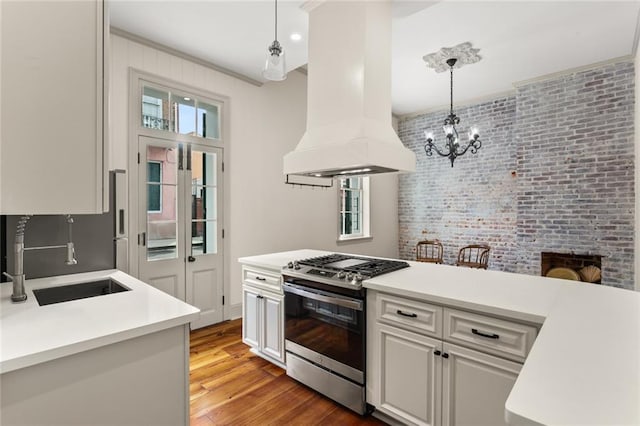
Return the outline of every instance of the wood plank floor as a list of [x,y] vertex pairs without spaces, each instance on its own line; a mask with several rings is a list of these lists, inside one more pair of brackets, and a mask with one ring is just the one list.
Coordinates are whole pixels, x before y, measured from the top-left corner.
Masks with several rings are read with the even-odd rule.
[[241,342],[241,321],[239,319],[196,330],[191,333],[190,378],[190,400],[191,426],[217,425],[385,425],[373,417],[362,417],[324,397],[287,376],[284,370],[249,352],[249,347]]

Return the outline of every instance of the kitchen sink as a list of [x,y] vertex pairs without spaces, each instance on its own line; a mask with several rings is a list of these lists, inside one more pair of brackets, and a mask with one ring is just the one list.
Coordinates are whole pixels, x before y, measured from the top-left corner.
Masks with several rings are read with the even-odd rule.
[[111,279],[105,279],[101,280],[62,286],[32,290],[40,306],[99,296],[127,291],[130,291],[130,289]]

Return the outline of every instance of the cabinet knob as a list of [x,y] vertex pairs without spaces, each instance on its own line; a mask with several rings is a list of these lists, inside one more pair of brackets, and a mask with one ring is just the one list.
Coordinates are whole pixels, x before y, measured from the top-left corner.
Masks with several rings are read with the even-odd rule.
[[441,351],[440,350],[436,350],[435,352],[434,350],[434,355],[437,356],[441,355]]
[[442,354],[442,357],[445,358],[449,358],[449,354],[445,352],[445,353]]

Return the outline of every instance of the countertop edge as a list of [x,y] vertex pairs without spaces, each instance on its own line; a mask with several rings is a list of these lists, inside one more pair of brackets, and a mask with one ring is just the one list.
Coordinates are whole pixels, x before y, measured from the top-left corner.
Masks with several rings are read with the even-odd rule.
[[72,355],[145,335],[175,327],[188,324],[192,320],[199,316],[199,310],[192,313],[173,318],[169,320],[147,325],[117,333],[106,335],[56,348],[0,362],[0,374],[6,373]]

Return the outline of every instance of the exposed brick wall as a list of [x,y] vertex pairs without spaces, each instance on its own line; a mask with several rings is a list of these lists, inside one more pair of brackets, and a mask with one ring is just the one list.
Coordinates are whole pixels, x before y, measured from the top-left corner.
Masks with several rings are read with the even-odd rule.
[[516,254],[513,249],[516,243],[516,195],[517,183],[511,172],[516,170],[516,142],[512,135],[515,118],[515,97],[508,97],[468,107],[454,109],[461,121],[458,127],[462,140],[466,139],[466,133],[471,126],[478,128],[482,140],[487,141],[475,155],[468,152],[463,156],[456,159],[453,169],[448,158],[438,156],[426,157],[424,149],[424,130],[430,130],[434,133],[436,144],[443,149],[444,144],[443,121],[448,111],[422,115],[399,122],[398,135],[405,145],[416,153],[417,160],[416,173],[399,175],[399,194],[400,256],[405,259],[415,259],[415,246],[418,240],[438,238],[443,242],[445,263],[455,263],[459,248],[472,243],[487,243],[492,247],[489,268],[515,272]]
[[633,289],[634,239],[634,66],[632,62],[622,62],[519,87],[516,93],[516,138],[518,146],[518,232],[517,236],[518,272],[533,274],[540,273],[541,251],[569,252],[603,255],[603,284]]
[[457,109],[464,135],[471,124],[477,127],[484,142],[482,149],[475,155],[468,153],[456,160],[452,169],[447,158],[424,156],[424,129],[433,131],[438,145],[443,146],[442,122],[447,110],[399,120],[398,131],[401,141],[417,155],[417,172],[401,176],[399,180],[399,241],[400,257],[414,260],[416,241],[427,238],[439,238],[445,247],[445,263],[454,263],[459,248],[469,243],[486,243],[492,246],[489,269],[540,275],[540,252],[547,251],[603,255],[603,284],[633,288],[634,210],[634,70],[632,62],[621,62],[518,87],[514,96]]

